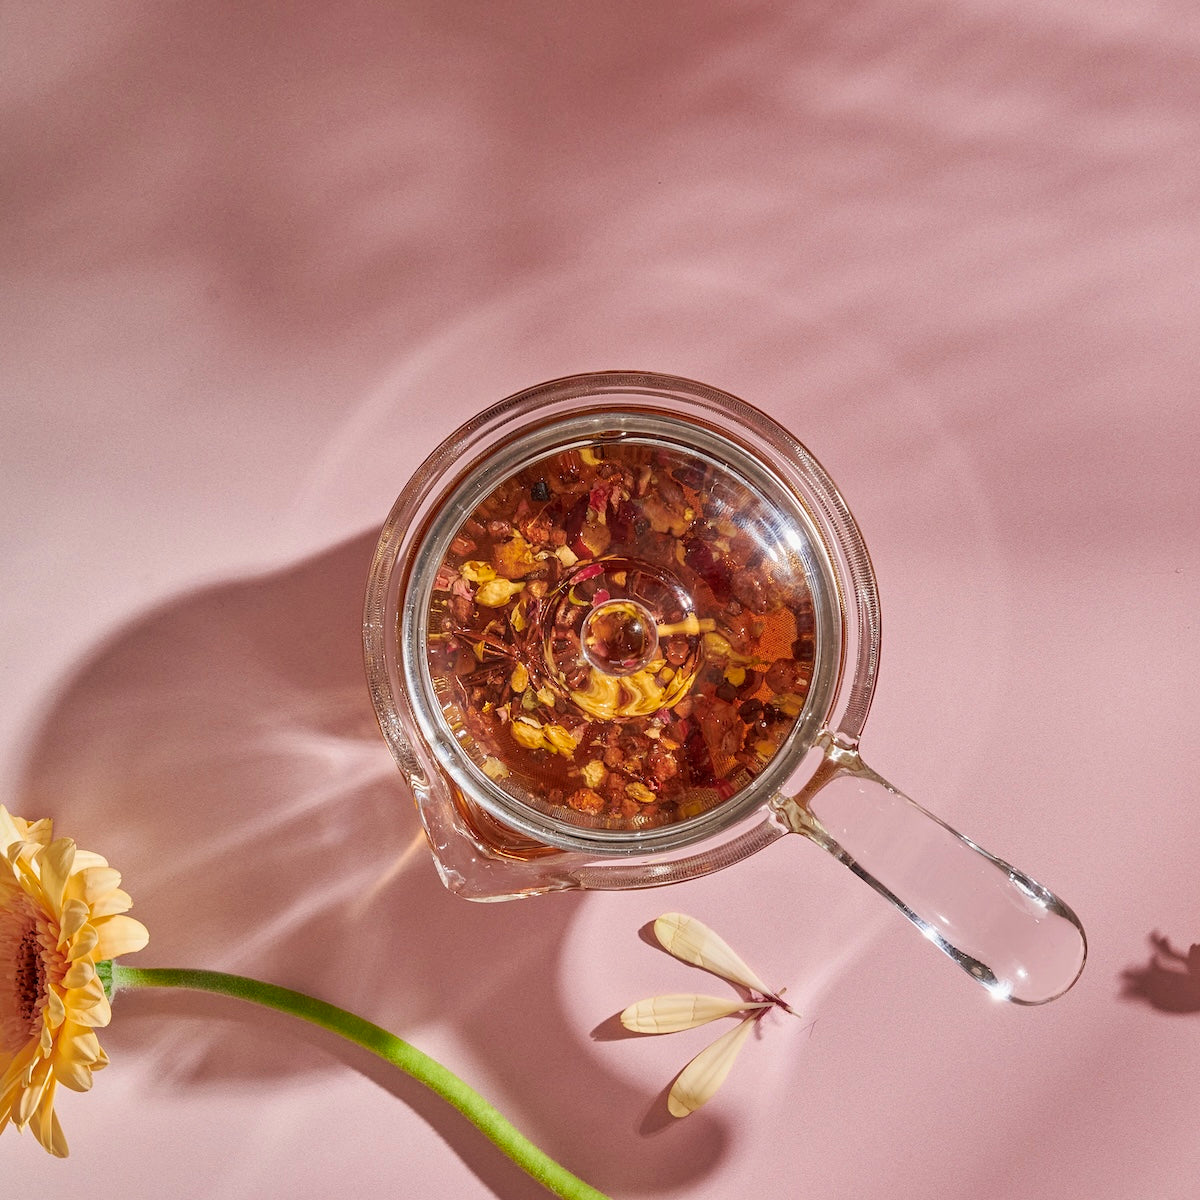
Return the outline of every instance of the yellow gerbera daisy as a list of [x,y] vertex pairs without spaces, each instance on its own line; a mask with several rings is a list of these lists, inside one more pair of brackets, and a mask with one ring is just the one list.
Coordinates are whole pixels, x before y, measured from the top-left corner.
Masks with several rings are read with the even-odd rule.
[[111,1009],[97,965],[145,946],[149,936],[143,924],[124,915],[133,902],[119,886],[122,877],[99,855],[78,849],[70,838],[54,839],[51,820],[31,822],[12,816],[0,804],[0,1133],[11,1123],[23,1131],[27,1126],[50,1154],[67,1156],[67,1144],[52,1105],[57,1084],[79,1092],[91,1088],[92,1073],[108,1063],[94,1030],[109,1024]]

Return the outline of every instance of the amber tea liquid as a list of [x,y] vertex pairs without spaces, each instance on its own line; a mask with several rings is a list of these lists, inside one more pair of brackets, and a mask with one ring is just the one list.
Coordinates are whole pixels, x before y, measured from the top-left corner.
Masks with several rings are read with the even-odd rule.
[[796,724],[812,681],[815,645],[812,597],[768,503],[726,467],[688,449],[634,437],[557,451],[526,464],[488,493],[456,530],[436,573],[428,617],[428,667],[442,716],[471,761],[498,786],[543,812],[580,827],[637,831],[672,823],[710,811],[746,787],[785,745]]

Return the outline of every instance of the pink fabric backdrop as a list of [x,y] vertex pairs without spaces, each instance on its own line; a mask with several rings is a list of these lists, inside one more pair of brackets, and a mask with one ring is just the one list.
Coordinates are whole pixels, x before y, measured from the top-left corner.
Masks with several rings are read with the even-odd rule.
[[[1200,23],[1194,2],[958,0],[853,3],[403,3],[193,4],[7,4],[0,20],[0,327],[5,588],[0,606],[0,768],[4,803],[29,818],[44,815],[121,867],[152,938],[142,964],[208,966],[257,974],[354,1008],[433,1052],[490,1096],[551,1153],[614,1197],[1190,1199],[1200,1164],[1200,984],[1151,967],[1150,933],[1200,942],[1196,795],[1198,654]],[[375,729],[361,671],[357,621],[376,529],[412,468],[457,422],[519,387],[573,371],[629,367],[678,372],[742,394],[794,430],[838,480],[868,538],[884,595],[882,680],[864,746],[872,763],[958,827],[1060,890],[1089,928],[1091,962],[1074,992],[1042,1010],[997,1007],[831,858],[791,838],[730,872],[671,891],[473,906],[444,894],[423,849],[408,796]],[[542,1193],[441,1104],[332,1040],[232,1003],[177,993],[121,997],[94,1092],[59,1101],[73,1157],[51,1162],[28,1136],[0,1138],[7,1194],[65,1197],[95,1184],[119,1196],[531,1198]],[[708,1035],[612,1038],[611,1016],[634,998],[702,983],[638,936],[665,909],[683,909],[717,926],[806,1016],[769,1021],[712,1105],[680,1124],[663,1115],[663,1088]]]

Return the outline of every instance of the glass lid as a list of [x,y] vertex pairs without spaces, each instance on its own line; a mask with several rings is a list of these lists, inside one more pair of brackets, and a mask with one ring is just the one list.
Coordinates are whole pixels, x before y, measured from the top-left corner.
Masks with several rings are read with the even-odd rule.
[[796,494],[752,453],[706,425],[667,413],[618,407],[532,423],[462,470],[420,535],[399,618],[405,681],[421,731],[461,790],[508,824],[551,844],[628,851],[723,827],[776,788],[812,740],[835,682],[837,609],[819,537]]

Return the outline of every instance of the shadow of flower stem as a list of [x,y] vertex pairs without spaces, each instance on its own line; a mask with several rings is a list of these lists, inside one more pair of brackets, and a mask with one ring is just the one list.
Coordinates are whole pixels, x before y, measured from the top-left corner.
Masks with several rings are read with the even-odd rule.
[[608,1200],[601,1193],[565,1169],[527,1139],[497,1109],[445,1067],[404,1040],[354,1014],[299,992],[238,975],[206,970],[126,967],[114,962],[110,966],[110,993],[114,995],[123,988],[172,988],[204,991],[234,997],[291,1015],[332,1032],[364,1048],[419,1081],[459,1111],[517,1165],[554,1194],[567,1200]]

